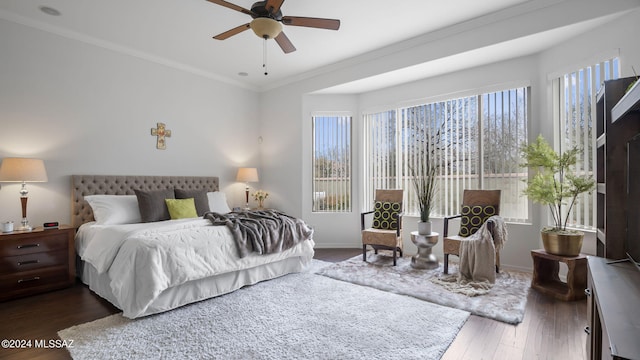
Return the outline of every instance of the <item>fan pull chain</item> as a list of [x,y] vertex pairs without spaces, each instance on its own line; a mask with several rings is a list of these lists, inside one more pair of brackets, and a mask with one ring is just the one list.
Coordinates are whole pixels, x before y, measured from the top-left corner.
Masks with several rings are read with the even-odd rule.
[[265,34],[264,38],[263,47],[263,61],[264,75],[266,76],[268,75],[267,64],[267,40],[268,38]]

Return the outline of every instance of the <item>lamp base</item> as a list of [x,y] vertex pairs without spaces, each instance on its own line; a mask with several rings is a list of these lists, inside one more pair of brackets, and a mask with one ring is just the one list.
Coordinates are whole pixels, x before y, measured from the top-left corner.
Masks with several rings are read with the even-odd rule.
[[21,222],[21,226],[16,230],[21,231],[32,231],[33,229],[31,225],[29,225],[28,220],[25,218],[23,218]]

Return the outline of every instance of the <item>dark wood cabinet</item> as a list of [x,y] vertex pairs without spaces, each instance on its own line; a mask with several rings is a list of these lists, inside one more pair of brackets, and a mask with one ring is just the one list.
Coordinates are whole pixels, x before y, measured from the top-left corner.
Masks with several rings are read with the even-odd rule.
[[[629,96],[625,96],[625,91],[636,78],[624,78],[604,82],[597,96],[596,103],[596,133],[597,139],[596,146],[596,165],[597,197],[596,201],[597,255],[603,257],[611,259],[621,259],[625,257],[624,244],[626,233],[626,143],[640,131],[639,111],[633,111],[633,106],[638,106],[631,103],[626,111],[617,105],[623,97],[628,101]],[[636,86],[633,91],[640,92],[640,87]],[[611,113],[615,106],[616,111]],[[617,115],[615,119],[613,113]]]
[[17,232],[0,235],[0,301],[1,301],[66,287],[73,285],[75,278],[75,254],[74,241],[75,229],[70,227],[60,227],[62,228],[45,230],[38,228],[28,232]]
[[640,295],[640,271],[630,262],[609,263],[607,259],[589,256],[588,261],[587,300],[588,324],[585,330],[587,334],[587,353],[589,359],[640,359]]
[[634,77],[604,82],[597,98],[597,175],[597,253],[598,257],[588,257],[587,301],[588,325],[585,329],[587,333],[587,351],[589,359],[640,359],[640,272],[634,264],[626,261],[612,263],[611,259],[626,259],[625,244],[627,233],[627,142],[640,132],[640,84],[626,92]]

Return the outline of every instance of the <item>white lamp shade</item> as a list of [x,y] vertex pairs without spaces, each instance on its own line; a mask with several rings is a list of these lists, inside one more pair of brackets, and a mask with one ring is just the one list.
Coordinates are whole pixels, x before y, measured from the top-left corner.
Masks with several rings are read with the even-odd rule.
[[48,181],[47,175],[43,160],[39,159],[25,158],[4,158],[0,166],[0,182],[44,182]]
[[241,182],[258,182],[259,180],[258,173],[256,168],[239,168],[239,169],[237,173],[236,181]]
[[259,17],[250,22],[250,26],[256,35],[262,38],[266,38],[270,39],[274,38],[279,35],[282,30],[282,25],[277,21],[270,18]]

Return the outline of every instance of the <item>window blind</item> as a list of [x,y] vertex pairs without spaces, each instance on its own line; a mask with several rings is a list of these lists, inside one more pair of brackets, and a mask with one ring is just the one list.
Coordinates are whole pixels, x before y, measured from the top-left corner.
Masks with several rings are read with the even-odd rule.
[[[562,151],[577,146],[583,150],[573,170],[579,175],[590,175],[594,177],[596,132],[594,126],[596,115],[596,97],[604,80],[618,79],[619,75],[619,59],[614,57],[593,65],[581,68],[563,75],[553,81],[553,85],[556,89],[557,95],[555,99],[557,112],[554,119],[559,133],[558,150]],[[588,229],[595,229],[595,192],[591,194],[584,193],[579,196],[567,222],[569,227]]]
[[431,213],[436,216],[446,216],[459,213],[463,189],[503,189],[503,206],[500,214],[508,220],[523,221],[528,219],[527,200],[520,195],[522,187],[518,182],[527,176],[527,170],[519,168],[519,149],[522,142],[526,140],[527,109],[528,88],[518,88],[487,94],[453,99],[364,115],[364,209],[368,209],[373,203],[374,190],[380,188],[403,188],[405,192],[405,214],[418,215],[419,209],[412,183],[410,168],[420,170],[430,155],[438,166],[437,177],[438,190],[435,197],[435,203]]
[[501,195],[500,214],[504,219],[514,221],[524,221],[528,219],[528,200],[522,193],[526,185],[525,181],[528,177],[528,170],[520,166],[522,162],[520,149],[522,144],[527,142],[528,96],[528,88],[518,88],[482,95],[482,138],[482,170],[481,187],[485,189],[502,189]]
[[376,189],[395,189],[399,188],[399,183],[397,177],[397,131],[396,114],[395,110],[391,110],[373,114],[364,114],[364,130],[363,143],[364,171],[363,190],[365,194],[365,207],[369,210],[373,209],[374,199],[374,194]]
[[351,212],[351,174],[352,170],[351,153],[351,116],[314,116],[312,120],[313,136],[313,183],[312,212]]

